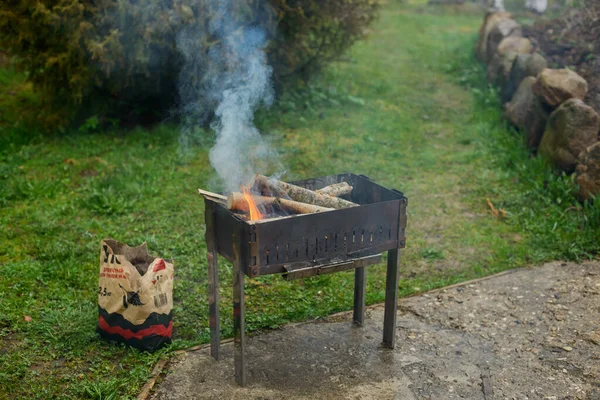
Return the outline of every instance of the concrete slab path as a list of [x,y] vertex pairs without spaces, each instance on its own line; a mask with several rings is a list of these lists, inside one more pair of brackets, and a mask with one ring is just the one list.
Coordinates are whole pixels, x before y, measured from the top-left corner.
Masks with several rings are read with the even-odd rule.
[[325,321],[297,324],[249,338],[248,365],[248,386],[243,388],[235,384],[231,343],[224,345],[223,361],[214,361],[205,350],[186,353],[173,361],[152,396],[155,400],[172,399],[485,399],[600,399],[600,262],[579,264],[554,262],[535,268],[518,270],[473,283],[448,288],[401,300],[398,315],[396,350],[381,349],[383,306],[369,307],[364,328],[351,326],[351,314],[336,315]]

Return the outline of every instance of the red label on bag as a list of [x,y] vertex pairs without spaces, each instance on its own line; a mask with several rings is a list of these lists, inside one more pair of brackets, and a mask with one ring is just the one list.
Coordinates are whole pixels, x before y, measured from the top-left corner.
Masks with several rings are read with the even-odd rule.
[[102,330],[110,334],[118,335],[126,339],[130,339],[134,338],[140,340],[151,335],[155,335],[168,337],[172,337],[172,321],[170,321],[167,327],[161,324],[156,325],[152,325],[148,328],[144,329],[134,332],[129,329],[125,329],[119,326],[110,326],[102,316],[100,316],[98,322],[98,327]]
[[164,261],[165,260],[159,259],[155,265],[153,269],[154,274],[155,273],[162,270],[166,269],[166,266]]

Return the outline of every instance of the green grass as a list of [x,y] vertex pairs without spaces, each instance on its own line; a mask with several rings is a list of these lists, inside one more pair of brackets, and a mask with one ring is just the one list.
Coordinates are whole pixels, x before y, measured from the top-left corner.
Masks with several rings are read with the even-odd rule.
[[[202,131],[182,150],[177,127],[166,124],[151,130],[117,131],[94,133],[85,130],[47,137],[26,131],[23,119],[15,126],[17,107],[0,122],[0,300],[0,398],[133,398],[148,376],[154,363],[172,350],[208,341],[203,205],[195,191],[197,187],[214,188],[215,178],[206,156],[213,140],[211,131]],[[277,107],[258,115],[256,120],[267,138],[280,153],[289,180],[349,171],[367,175],[383,185],[404,191],[409,198],[408,248],[403,252],[400,294],[408,294],[551,259],[577,259],[595,256],[600,251],[600,205],[578,205],[571,195],[574,185],[570,178],[555,175],[546,165],[523,150],[520,136],[503,123],[496,93],[485,85],[483,69],[470,56],[481,15],[442,12],[417,5],[386,4],[368,39],[355,46],[345,61],[334,64],[305,91],[285,94]],[[152,253],[175,260],[174,345],[151,355],[101,341],[95,333],[100,240],[109,236],[133,245],[147,241]],[[310,319],[351,308],[353,274],[343,273],[292,282],[270,276],[247,282],[247,320],[250,330],[274,328],[291,321]],[[220,261],[223,335],[231,335],[230,264]],[[381,265],[368,269],[368,303],[381,302],[384,297],[385,267]],[[5,79],[1,72],[0,94],[14,89],[12,84],[23,85],[18,75]],[[489,213],[486,197],[508,214],[501,222]]]

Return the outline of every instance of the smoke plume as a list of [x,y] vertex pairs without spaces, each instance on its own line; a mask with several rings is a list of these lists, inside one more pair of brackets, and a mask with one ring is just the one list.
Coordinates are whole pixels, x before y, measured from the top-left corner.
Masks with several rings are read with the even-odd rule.
[[214,121],[210,124],[216,135],[216,143],[210,151],[210,161],[221,179],[225,190],[236,191],[251,178],[253,173],[265,168],[265,163],[272,163],[276,158],[254,124],[254,112],[262,105],[268,106],[273,102],[272,69],[268,64],[264,48],[268,40],[268,34],[272,34],[274,23],[273,14],[267,4],[251,7],[246,2],[233,0],[206,0],[204,13],[209,16],[205,25],[198,25],[186,28],[179,33],[177,40],[178,49],[183,54],[185,62],[180,77],[180,92],[182,104],[184,134],[198,126],[214,109]]

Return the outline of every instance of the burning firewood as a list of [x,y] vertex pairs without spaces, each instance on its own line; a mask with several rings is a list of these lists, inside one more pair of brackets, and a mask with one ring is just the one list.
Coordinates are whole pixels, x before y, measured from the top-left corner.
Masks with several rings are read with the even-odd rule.
[[343,199],[320,193],[281,181],[256,174],[254,178],[254,185],[258,186],[261,190],[282,198],[283,193],[288,196],[293,200],[303,203],[311,204],[316,206],[337,209],[359,206],[357,204]]
[[[249,207],[248,202],[246,198],[243,193],[237,192],[231,192],[227,198],[227,209],[234,211],[249,211]],[[274,197],[268,197],[252,195],[252,198],[257,206],[273,205],[278,199]]]
[[317,190],[315,192],[319,194],[332,196],[334,197],[338,197],[352,193],[353,187],[346,182],[341,182],[339,183],[333,184]]
[[[301,214],[329,211],[333,210],[333,208],[320,207],[311,204],[303,203],[291,200],[274,197],[270,197],[251,195],[252,198],[257,206],[278,205],[280,208],[292,213]],[[227,206],[230,211],[249,211],[249,206],[244,193],[234,192],[227,197]]]

